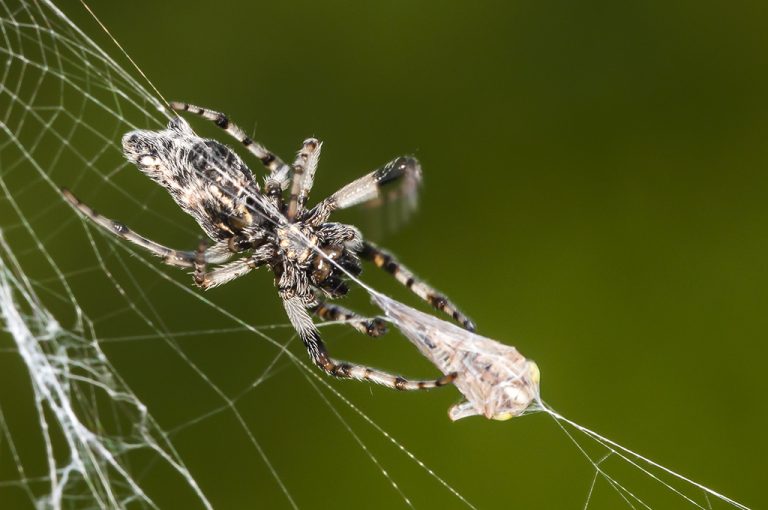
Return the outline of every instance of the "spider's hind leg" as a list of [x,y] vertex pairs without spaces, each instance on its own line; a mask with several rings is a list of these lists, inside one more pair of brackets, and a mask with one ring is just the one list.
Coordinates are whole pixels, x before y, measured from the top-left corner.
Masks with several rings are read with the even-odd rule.
[[224,262],[234,254],[226,244],[218,243],[200,253],[199,249],[195,251],[182,251],[169,248],[136,233],[122,223],[101,215],[89,206],[81,201],[67,189],[62,188],[61,192],[64,198],[78,211],[84,216],[107,231],[116,236],[126,240],[146,250],[152,254],[162,259],[164,263],[177,267],[186,268],[194,268],[201,259],[205,263],[212,263],[216,264]]

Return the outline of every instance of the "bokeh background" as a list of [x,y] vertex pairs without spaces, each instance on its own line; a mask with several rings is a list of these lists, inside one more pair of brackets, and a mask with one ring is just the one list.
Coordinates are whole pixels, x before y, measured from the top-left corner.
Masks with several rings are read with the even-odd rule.
[[[476,321],[482,334],[513,344],[542,367],[542,395],[558,412],[756,509],[768,505],[768,428],[766,363],[768,331],[768,8],[762,2],[278,2],[90,1],[90,5],[166,98],[184,100],[224,111],[273,150],[288,158],[308,135],[326,142],[312,197],[318,198],[399,154],[414,154],[421,160],[426,178],[418,213],[395,230],[373,210],[351,211],[338,217],[361,226],[420,275],[450,296]],[[479,508],[582,508],[594,471],[551,418],[536,414],[500,424],[479,419],[449,423],[445,409],[459,398],[454,389],[406,395],[363,384],[332,382],[333,386]],[[275,374],[237,403],[239,411],[300,508],[403,508],[404,502],[329,407],[285,359]],[[288,501],[235,417],[228,410],[195,424],[192,419],[222,402],[165,342],[152,340],[104,343],[104,351],[165,430],[175,430],[172,440],[217,508],[289,508]],[[277,352],[256,335],[242,332],[179,338],[182,351],[231,396],[244,388]],[[75,187],[85,200],[149,236],[180,248],[197,243],[195,225],[139,173],[126,170],[117,177],[121,186],[169,221],[161,222],[108,193]],[[359,438],[418,508],[462,508],[461,503],[344,404],[333,401]],[[399,334],[373,341],[340,327],[322,330],[334,355],[417,377],[436,373]],[[157,312],[169,332],[200,331],[233,325],[135,262],[135,277],[149,292],[136,298]],[[258,273],[205,295],[219,306],[255,325],[286,324],[269,275]],[[126,304],[105,279],[95,277],[76,286],[105,338],[141,331],[134,314],[113,310]],[[0,398],[20,446],[37,439],[23,435],[26,374],[7,352],[0,359]],[[144,477],[161,508],[187,508],[191,497],[165,469],[148,466]],[[61,8],[125,67],[127,62],[74,0]],[[94,254],[88,245],[59,239],[57,258],[72,271]],[[411,305],[422,306],[391,280],[369,268],[364,281]],[[624,502],[600,481],[590,508],[619,508]],[[654,490],[643,476],[615,468],[641,496]],[[345,304],[375,314],[361,290]],[[24,507],[9,488],[3,508]],[[289,329],[266,331],[282,343],[291,337]],[[162,267],[175,280],[190,283],[185,273]],[[216,134],[211,126],[191,120],[201,133]],[[108,259],[117,276],[126,268]],[[86,240],[75,221],[71,230]],[[62,204],[61,217],[73,214]]]

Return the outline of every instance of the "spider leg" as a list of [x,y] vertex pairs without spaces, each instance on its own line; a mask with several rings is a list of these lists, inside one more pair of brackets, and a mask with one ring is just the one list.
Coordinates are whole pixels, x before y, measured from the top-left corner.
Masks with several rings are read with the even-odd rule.
[[317,139],[311,138],[304,141],[302,149],[299,152],[293,166],[293,174],[291,192],[286,215],[289,222],[293,222],[297,216],[303,212],[310,191],[313,185],[314,177],[318,162],[322,145]]
[[273,174],[279,171],[281,167],[286,166],[284,162],[277,156],[262,145],[248,137],[240,127],[230,121],[227,116],[223,113],[193,105],[188,103],[172,101],[169,104],[172,109],[176,111],[186,111],[202,117],[211,121],[221,128],[243,145],[255,156],[259,159],[266,168]]
[[381,371],[362,366],[339,361],[330,358],[318,331],[306,310],[304,301],[300,298],[281,295],[285,309],[290,321],[302,340],[313,362],[328,374],[335,377],[371,381],[393,389],[402,390],[417,390],[433,388],[450,384],[456,377],[455,373],[449,374],[434,380],[413,381]]
[[[194,268],[200,257],[199,251],[182,251],[171,249],[142,236],[132,231],[125,225],[119,222],[103,216],[81,201],[67,189],[62,188],[61,193],[68,202],[84,216],[109,232],[138,246],[161,258],[165,264],[183,268]],[[230,258],[233,254],[227,243],[218,243],[204,251],[203,260],[207,263],[221,263]]]
[[[311,211],[310,220],[314,226],[325,222],[334,210],[347,208],[361,203],[388,200],[400,197],[414,199],[421,180],[421,168],[417,160],[411,157],[399,157],[374,171],[349,183],[321,202]],[[399,187],[394,186],[399,183]]]
[[384,251],[367,241],[363,241],[362,248],[358,255],[363,259],[373,262],[376,266],[383,269],[394,276],[397,281],[409,288],[412,292],[435,308],[449,315],[462,327],[470,331],[475,331],[475,324],[465,315],[446,297],[424,282],[420,280],[407,268],[396,261],[394,256]]
[[341,306],[320,301],[317,305],[311,308],[312,313],[325,320],[334,322],[339,321],[343,321],[362,333],[372,337],[379,337],[387,332],[387,328],[385,322],[379,318],[367,318]]
[[201,239],[195,254],[194,266],[194,281],[198,286],[202,286],[207,272],[207,264],[205,258],[205,252],[209,246],[205,240],[206,239]]
[[274,250],[269,246],[263,246],[255,250],[250,256],[239,259],[220,266],[209,271],[206,270],[204,266],[200,270],[198,265],[195,266],[194,279],[196,285],[206,290],[222,285],[242,276],[266,263],[274,254]]
[[248,150],[261,161],[270,172],[265,184],[265,194],[277,202],[281,197],[281,191],[288,187],[291,167],[283,162],[280,158],[265,147],[252,139],[238,126],[230,121],[228,117],[223,113],[193,105],[188,103],[172,101],[168,104],[174,111],[186,111],[202,117],[213,122],[242,144]]

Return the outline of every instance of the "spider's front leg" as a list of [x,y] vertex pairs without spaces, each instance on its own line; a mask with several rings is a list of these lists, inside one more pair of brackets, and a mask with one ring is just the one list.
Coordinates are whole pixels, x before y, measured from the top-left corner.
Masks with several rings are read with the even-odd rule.
[[396,159],[346,185],[319,203],[307,214],[306,221],[313,225],[318,226],[327,221],[333,211],[343,209],[365,203],[374,204],[389,201],[400,198],[405,198],[413,205],[421,179],[421,167],[415,158],[404,156]]
[[378,337],[387,333],[387,327],[384,321],[379,318],[367,318],[360,315],[355,312],[338,305],[321,301],[309,309],[317,316],[327,321],[337,322],[342,322],[348,324],[360,332],[372,337]]
[[281,204],[282,200],[281,192],[288,187],[291,171],[291,167],[283,162],[280,158],[268,149],[245,134],[243,130],[235,124],[223,113],[183,102],[172,101],[169,105],[173,110],[190,112],[213,122],[238,141],[250,152],[259,159],[264,166],[270,171],[266,182],[265,194],[277,204]]
[[394,276],[396,280],[409,289],[419,297],[441,311],[452,317],[462,327],[470,331],[475,331],[475,324],[465,315],[445,296],[415,276],[409,269],[402,265],[389,253],[364,240],[359,255],[361,259],[367,260]]
[[449,374],[434,380],[413,381],[382,371],[363,366],[335,360],[330,357],[319,333],[305,307],[304,300],[295,296],[291,296],[286,292],[281,292],[281,296],[288,318],[302,340],[314,364],[330,375],[336,377],[371,381],[393,389],[402,390],[418,390],[434,388],[450,384],[456,377],[455,373]]
[[248,137],[240,127],[230,121],[228,117],[223,113],[183,102],[172,101],[168,104],[173,110],[190,112],[213,122],[248,149],[253,155],[257,157],[268,170],[273,174],[280,171],[282,168],[287,166],[280,158],[259,143]]
[[312,137],[304,141],[302,149],[299,152],[293,166],[293,173],[291,191],[286,216],[289,222],[294,222],[298,214],[303,213],[305,205],[312,187],[321,149],[322,143]]

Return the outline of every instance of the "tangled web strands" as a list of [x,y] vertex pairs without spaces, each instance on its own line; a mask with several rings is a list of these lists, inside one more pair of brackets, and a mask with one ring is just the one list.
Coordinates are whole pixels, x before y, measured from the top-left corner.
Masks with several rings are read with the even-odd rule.
[[[453,506],[473,507],[469,501],[322,379],[269,334],[266,327],[255,328],[174,279],[152,259],[126,256],[130,249],[80,225],[57,191],[60,184],[89,190],[85,199],[107,192],[125,221],[146,219],[179,230],[178,223],[146,205],[163,199],[163,190],[145,185],[134,195],[138,172],[124,161],[117,141],[132,129],[162,129],[171,117],[159,100],[50,2],[0,2],[0,51],[3,55],[0,74],[0,314],[7,333],[0,337],[1,361],[13,360],[28,376],[29,388],[0,388],[0,506],[51,508],[152,508],[168,506],[157,500],[150,481],[158,470],[168,471],[177,484],[174,494],[207,509],[213,506],[187,456],[180,454],[174,435],[223,410],[232,414],[241,430],[283,507],[313,506],[315,500],[302,506],[274,463],[283,459],[279,454],[266,452],[250,425],[263,418],[263,409],[251,403],[257,413],[246,419],[235,404],[268,377],[283,358],[294,362],[316,393],[322,411],[330,410],[352,437],[353,451],[368,461],[399,506],[421,506],[402,485],[386,468],[358,427],[354,429],[327,398],[330,393],[397,452],[404,454]],[[628,508],[745,508],[709,489],[685,479],[564,418],[537,400],[537,406],[552,415],[591,463],[592,480],[585,485],[585,507],[598,507],[597,492],[615,495],[613,502]],[[190,394],[214,393],[216,405],[202,406],[175,429],[161,427],[153,417],[162,408],[146,406],[105,353],[107,342],[145,339],[163,341],[200,386],[177,381]],[[175,341],[188,332],[203,337],[212,313],[225,320],[213,330],[220,341],[226,330],[259,338],[271,350],[247,357],[266,361],[252,369],[257,378],[227,393]],[[374,293],[378,302],[413,341],[413,316],[441,332],[443,321],[411,314],[411,310]],[[155,296],[156,290],[189,300],[189,311],[178,324],[162,312],[165,299]],[[31,442],[18,430],[19,400],[32,405],[36,427]],[[137,281],[136,270],[150,275],[158,287],[146,290]],[[121,338],[106,338],[102,332],[113,321],[123,333]],[[199,234],[189,222],[184,227],[185,239],[195,239]],[[300,462],[309,463],[315,456],[306,454]],[[474,361],[488,353],[475,353]],[[450,356],[437,356],[445,363]]]
[[[6,242],[0,238],[0,315],[15,344],[18,353],[29,370],[34,398],[38,406],[40,425],[50,462],[47,480],[41,484],[47,486],[49,492],[36,496],[31,486],[27,487],[30,497],[43,507],[61,508],[67,499],[85,494],[99,508],[120,508],[135,500],[153,506],[152,502],[129,472],[122,457],[135,448],[149,448],[171,465],[186,479],[202,501],[207,502],[193,479],[136,396],[125,386],[100,349],[90,327],[77,333],[63,329],[38,298],[31,284],[24,276]],[[89,413],[93,399],[108,398],[114,412],[126,417],[132,428],[107,433],[104,422]],[[63,453],[58,452],[60,442],[50,436],[56,432],[63,436]],[[24,482],[23,463],[18,458],[19,484]],[[57,458],[69,458],[63,463],[58,463]]]
[[[78,297],[77,282],[66,270],[63,256],[46,241],[55,238],[62,225],[55,181],[79,179],[85,175],[100,176],[104,186],[122,166],[114,155],[114,138],[134,123],[159,125],[158,102],[50,3],[1,3],[0,10],[2,73],[0,84],[0,169],[2,236],[0,240],[0,313],[9,337],[1,346],[19,357],[27,369],[39,427],[33,438],[38,451],[29,454],[14,436],[12,415],[20,410],[4,400],[0,416],[0,458],[14,458],[15,477],[4,464],[1,500],[11,508],[17,500],[27,500],[42,508],[71,507],[78,501],[92,508],[155,507],[129,462],[131,451],[144,450],[176,472],[204,507],[210,506],[196,482],[139,399],[122,380],[100,348],[95,326]],[[25,395],[24,388],[15,387],[15,400]],[[28,277],[29,266],[37,268],[34,279]],[[111,132],[94,126],[110,126]]]

